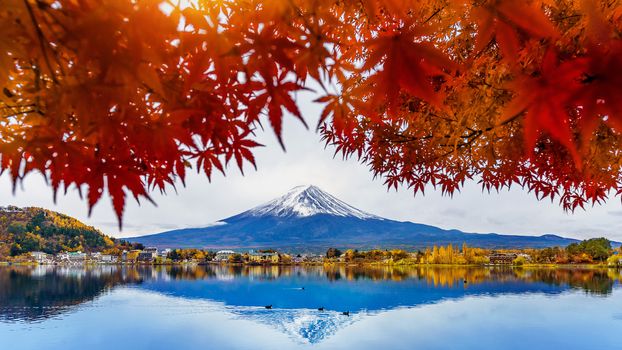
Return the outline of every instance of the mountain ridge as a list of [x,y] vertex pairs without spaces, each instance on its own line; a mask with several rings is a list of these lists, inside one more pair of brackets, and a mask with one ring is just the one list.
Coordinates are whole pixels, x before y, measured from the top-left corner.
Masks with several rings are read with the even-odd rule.
[[321,252],[329,247],[367,249],[376,248],[391,248],[418,249],[434,245],[459,244],[465,243],[484,248],[541,248],[553,246],[565,246],[578,240],[553,234],[537,236],[505,235],[494,233],[469,233],[454,229],[444,229],[430,225],[405,221],[398,221],[380,217],[360,210],[344,202],[313,185],[295,187],[282,196],[235,215],[218,221],[219,224],[198,228],[189,228],[167,231],[151,235],[128,238],[134,241],[162,248],[200,248],[217,249],[221,248],[244,249],[274,248],[302,252]]
[[64,251],[74,251],[78,250],[88,252],[109,249],[119,245],[122,240],[118,240],[113,237],[106,235],[94,227],[86,224],[71,216],[47,209],[35,207],[26,207],[9,206],[0,208],[0,258],[17,256],[34,251],[42,251],[50,254],[54,254]]

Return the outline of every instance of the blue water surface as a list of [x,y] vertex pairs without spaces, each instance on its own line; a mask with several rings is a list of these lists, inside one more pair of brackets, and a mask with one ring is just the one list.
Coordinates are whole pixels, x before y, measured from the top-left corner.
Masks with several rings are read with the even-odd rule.
[[622,349],[622,295],[620,271],[608,269],[553,269],[390,267],[367,268],[353,267],[238,267],[209,265],[188,267],[123,267],[111,266],[89,267],[0,267],[0,349],[298,349]]

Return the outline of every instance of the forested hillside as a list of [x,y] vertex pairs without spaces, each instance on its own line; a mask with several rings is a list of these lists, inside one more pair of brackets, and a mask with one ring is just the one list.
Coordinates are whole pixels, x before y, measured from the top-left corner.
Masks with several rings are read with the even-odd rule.
[[56,253],[62,251],[92,251],[112,248],[124,242],[120,242],[111,237],[105,235],[94,227],[86,225],[78,220],[63,214],[41,208],[32,207],[22,208],[10,206],[0,208],[0,256],[14,256],[34,251],[42,251],[48,253]]

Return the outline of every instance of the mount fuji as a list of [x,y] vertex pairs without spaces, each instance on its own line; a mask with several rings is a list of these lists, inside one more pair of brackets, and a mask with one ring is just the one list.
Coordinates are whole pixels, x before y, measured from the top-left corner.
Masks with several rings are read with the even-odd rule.
[[221,248],[244,249],[274,248],[298,252],[321,252],[330,247],[366,249],[373,248],[394,248],[415,249],[435,245],[460,244],[489,248],[538,248],[554,246],[565,246],[578,240],[553,235],[531,236],[468,233],[457,230],[447,230],[424,224],[396,221],[374,215],[355,208],[313,185],[295,187],[280,197],[234,216],[219,221],[207,227],[179,229],[151,235],[129,238],[129,240],[161,248],[202,248],[217,249]]

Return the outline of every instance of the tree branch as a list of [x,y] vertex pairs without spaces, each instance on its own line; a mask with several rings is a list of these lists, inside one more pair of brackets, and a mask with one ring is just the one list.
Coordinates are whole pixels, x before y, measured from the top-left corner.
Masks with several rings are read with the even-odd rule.
[[41,50],[46,64],[50,72],[52,79],[54,83],[59,84],[47,54],[46,43],[46,39],[40,27],[33,10],[28,0],[24,0],[25,5],[27,9],[32,22],[37,34]]

